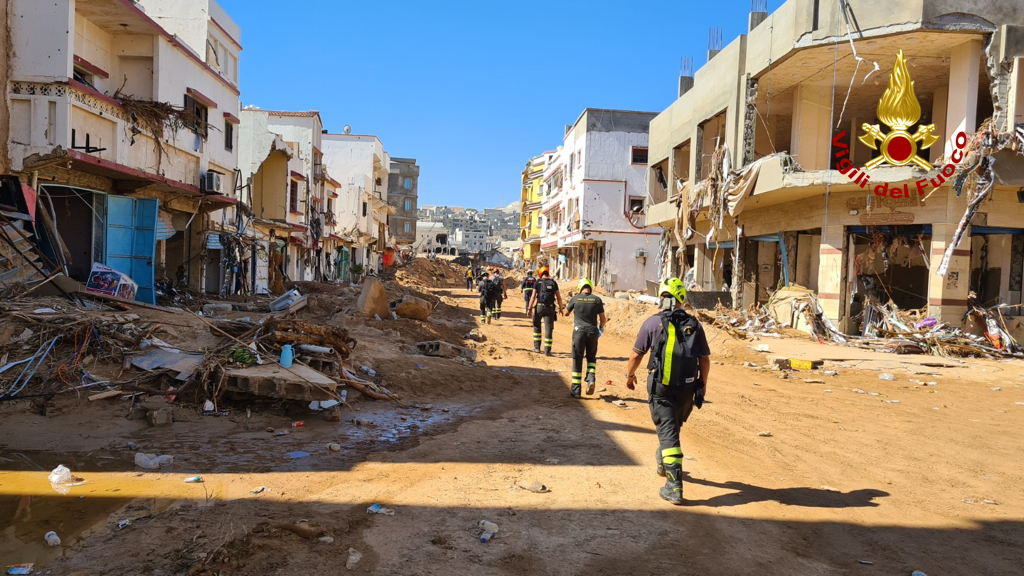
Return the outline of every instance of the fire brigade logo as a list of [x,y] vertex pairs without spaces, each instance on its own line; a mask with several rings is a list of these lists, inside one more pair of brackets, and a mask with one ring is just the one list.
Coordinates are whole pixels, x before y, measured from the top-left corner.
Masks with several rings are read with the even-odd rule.
[[[894,166],[903,166],[912,162],[927,172],[934,166],[916,154],[920,150],[928,149],[938,140],[938,136],[931,134],[936,129],[934,124],[918,126],[916,133],[912,135],[908,132],[908,128],[917,123],[921,115],[921,108],[914,92],[914,83],[911,79],[902,50],[899,50],[890,77],[887,89],[880,100],[877,110],[878,119],[892,130],[887,134],[883,133],[878,125],[863,124],[864,135],[860,136],[859,140],[871,149],[880,150],[881,155],[865,164],[865,169],[871,169],[885,162]],[[876,141],[880,141],[880,145],[876,145]]]

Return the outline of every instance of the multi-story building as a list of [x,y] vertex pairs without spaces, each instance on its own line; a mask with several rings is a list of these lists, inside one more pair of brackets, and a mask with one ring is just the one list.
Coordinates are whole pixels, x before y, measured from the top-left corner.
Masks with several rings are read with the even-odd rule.
[[391,157],[388,181],[388,201],[395,209],[395,214],[389,217],[389,228],[398,245],[407,245],[415,243],[417,238],[418,182],[420,168],[416,163],[416,159]]
[[383,254],[389,243],[388,217],[396,213],[395,208],[388,203],[388,177],[391,160],[382,143],[375,135],[323,134],[324,161],[329,171],[340,184],[337,212],[337,228],[343,237],[352,237],[355,242],[348,260],[353,265],[361,265],[366,273],[376,273],[382,270]]
[[10,170],[52,204],[55,236],[42,244],[47,257],[65,266],[71,276],[84,281],[95,261],[129,274],[139,284],[138,299],[153,302],[157,278],[179,279],[197,288],[220,282],[220,266],[208,267],[199,256],[208,242],[206,213],[235,204],[236,128],[239,113],[238,62],[241,49],[239,28],[214,0],[191,0],[179,2],[111,0],[12,0],[7,7],[10,44],[17,49],[5,59],[6,90],[10,113],[9,132],[1,135],[10,157]]
[[527,163],[522,175],[520,218],[520,239],[523,243],[522,250],[522,259],[531,266],[536,267],[541,248],[541,209],[543,198],[541,190],[544,170],[548,162],[554,158],[555,152],[547,152],[530,159]]
[[654,258],[658,248],[659,230],[646,228],[642,212],[646,195],[648,126],[655,113],[587,108],[566,131],[563,143],[543,169],[544,195],[542,206],[543,226],[541,246],[554,273],[561,278],[587,277],[608,290],[646,290],[646,281],[655,281],[658,275]]
[[[873,0],[824,3],[813,0],[788,0],[772,14],[753,13],[748,31],[709,57],[693,77],[681,78],[678,100],[651,121],[646,223],[664,227],[661,275],[682,275],[692,268],[693,282],[705,290],[729,291],[737,307],[766,301],[777,285],[796,283],[816,291],[824,314],[850,333],[862,330],[857,316],[867,300],[891,301],[906,309],[924,308],[938,320],[959,323],[968,309],[969,293],[976,292],[979,304],[1021,304],[1024,255],[1024,161],[1008,149],[972,158],[994,158],[991,174],[979,167],[980,182],[970,178],[962,192],[964,148],[1002,147],[1013,140],[1024,122],[1024,15],[1017,0],[951,4],[916,0],[881,5]],[[968,202],[978,197],[977,214],[969,213]]]

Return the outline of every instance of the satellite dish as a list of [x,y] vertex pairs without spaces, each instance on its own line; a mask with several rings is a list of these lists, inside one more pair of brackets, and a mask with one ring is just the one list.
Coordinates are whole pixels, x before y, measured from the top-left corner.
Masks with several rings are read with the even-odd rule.
[[346,124],[343,128],[343,132],[346,134],[351,134],[351,130],[352,130],[351,126]]

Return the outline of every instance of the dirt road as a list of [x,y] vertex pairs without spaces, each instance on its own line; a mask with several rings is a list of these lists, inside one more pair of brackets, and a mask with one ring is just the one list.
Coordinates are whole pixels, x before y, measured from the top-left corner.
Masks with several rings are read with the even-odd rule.
[[[598,367],[599,395],[576,401],[568,398],[570,322],[556,324],[554,359],[531,353],[531,329],[514,296],[501,322],[479,328],[489,339],[477,347],[485,367],[405,355],[397,342],[416,327],[398,322],[391,342],[365,352],[420,410],[367,401],[356,403],[368,426],[322,422],[297,409],[269,409],[218,419],[195,417],[166,429],[139,429],[119,416],[102,417],[94,405],[63,415],[64,440],[50,428],[54,420],[21,413],[4,413],[0,483],[0,559],[4,563],[38,561],[54,574],[342,574],[351,547],[363,555],[351,574],[853,574],[1004,575],[1024,572],[1024,463],[1019,432],[1024,424],[1024,366],[1017,362],[983,362],[933,369],[936,376],[897,371],[895,381],[880,380],[878,371],[839,367],[837,375],[774,372],[742,365],[765,362],[752,346],[709,329],[714,360],[706,404],[683,430],[685,506],[673,507],[656,496],[662,479],[654,475],[655,437],[643,391],[628,392],[622,385],[631,329],[644,315],[618,301],[608,304],[613,326],[601,340]],[[465,290],[437,290],[448,310],[430,320],[448,331],[468,330],[475,322],[475,298]],[[170,471],[141,473],[125,462],[124,438],[141,438],[153,451],[183,455]],[[51,466],[71,458],[88,482],[59,497],[44,479]],[[291,419],[306,418],[307,426],[282,439],[263,431],[268,426],[283,427]],[[41,534],[51,528],[66,533],[64,548],[45,550]],[[483,518],[499,525],[497,538],[481,544],[476,526]],[[394,509],[394,516],[365,514],[372,502]],[[388,335],[370,321],[360,335]],[[299,448],[310,457],[289,461],[283,453]],[[202,486],[182,482],[192,472],[205,476]],[[550,492],[536,494],[521,487],[541,482]],[[329,452],[327,442],[342,442],[342,452]]]

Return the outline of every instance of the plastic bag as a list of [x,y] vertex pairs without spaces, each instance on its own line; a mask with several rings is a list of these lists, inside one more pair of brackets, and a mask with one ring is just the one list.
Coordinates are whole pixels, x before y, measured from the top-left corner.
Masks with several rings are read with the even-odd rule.
[[69,485],[72,481],[72,476],[70,471],[67,467],[60,465],[49,474],[48,478],[54,490],[62,495],[67,494],[70,490]]

